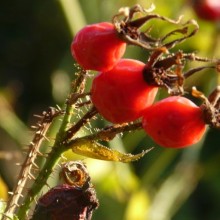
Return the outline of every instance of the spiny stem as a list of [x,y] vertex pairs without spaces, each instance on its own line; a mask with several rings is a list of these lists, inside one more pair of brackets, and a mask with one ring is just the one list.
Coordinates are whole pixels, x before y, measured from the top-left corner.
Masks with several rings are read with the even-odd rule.
[[80,138],[76,138],[72,140],[69,141],[66,146],[68,147],[68,148],[72,146],[74,142],[79,140],[80,139],[88,140],[93,141],[100,140],[105,141],[109,141],[113,139],[116,135],[122,132],[127,132],[135,130],[142,129],[142,124],[141,122],[137,122],[139,123],[130,124],[114,125],[104,128],[100,131],[94,134],[88,135],[89,136],[84,136]]
[[24,188],[29,178],[33,179],[32,171],[34,166],[36,169],[35,161],[40,151],[40,147],[51,124],[54,118],[63,113],[58,109],[53,108],[49,108],[48,111],[43,112],[43,113],[40,117],[39,115],[40,120],[37,124],[37,130],[33,139],[30,143],[26,158],[19,173],[18,182],[13,191],[13,195],[10,198],[7,204],[6,211],[5,209],[6,214],[3,218],[3,220],[6,218],[7,214],[9,214],[14,213],[16,209],[20,199],[24,192]]
[[[38,195],[41,189],[42,189],[54,168],[60,158],[60,155],[71,147],[71,145],[74,141],[78,140],[76,137],[75,139],[68,142],[68,144],[63,144],[63,142],[59,142],[59,139],[56,139],[54,146],[49,156],[50,159],[46,161],[36,180],[31,188],[30,192],[26,197],[24,201],[24,203],[20,208],[18,214],[19,219],[24,219],[26,215],[26,213],[34,199],[36,195]],[[82,137],[83,139],[96,140],[110,140],[115,137],[116,134],[123,132],[135,130],[143,128],[141,123],[134,123],[136,124],[131,124],[115,125],[107,127],[103,129],[99,132],[98,133],[87,136]],[[88,116],[92,114],[95,114],[96,112],[95,108],[92,108],[87,115]],[[84,120],[77,122],[83,126],[85,122],[83,122]]]
[[[56,165],[60,158],[62,153],[66,150],[66,148],[63,144],[66,136],[66,130],[74,111],[74,105],[77,101],[79,97],[76,97],[74,101],[72,98],[70,103],[68,98],[66,104],[65,113],[63,117],[62,122],[56,136],[54,144],[51,151],[48,156],[48,158],[45,163],[43,167],[36,178],[35,182],[33,184],[29,190],[29,192],[25,197],[22,204],[19,209],[17,215],[19,219],[24,219],[26,218],[31,204],[44,186],[46,184],[47,180],[51,174],[55,165]],[[81,69],[78,75],[78,76],[72,85],[72,88],[69,97],[73,97],[72,94],[82,94],[84,91],[87,72]]]
[[67,130],[66,134],[67,134],[65,138],[66,140],[70,139],[74,136],[77,131],[79,131],[81,127],[89,121],[92,117],[98,113],[96,108],[93,106],[78,122],[73,126],[69,129]]
[[34,199],[39,193],[46,184],[47,180],[51,174],[53,170],[53,169],[58,162],[62,153],[65,151],[65,148],[61,146],[55,146],[57,147],[53,147],[53,149],[51,153],[49,154],[49,158],[44,165],[38,176],[31,187],[28,194],[26,195],[22,205],[21,206],[18,211],[17,216],[20,219],[26,219],[28,211],[32,202],[34,201]]
[[[74,112],[73,109],[74,109],[74,105],[80,97],[79,93],[80,94],[82,94],[84,92],[86,79],[87,75],[87,71],[84,70],[79,67],[80,69],[78,75],[78,76],[72,84],[72,87],[68,98],[66,101],[65,115],[64,116],[58,133],[57,134],[56,138],[57,142],[61,142],[65,134],[66,129]],[[75,98],[73,100],[73,94]],[[75,95],[76,93],[77,95],[77,96]]]

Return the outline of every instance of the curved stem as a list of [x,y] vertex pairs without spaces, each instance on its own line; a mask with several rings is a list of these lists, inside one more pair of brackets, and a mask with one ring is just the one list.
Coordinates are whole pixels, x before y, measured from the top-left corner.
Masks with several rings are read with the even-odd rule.
[[71,147],[76,141],[80,141],[78,140],[81,139],[92,141],[100,140],[103,141],[109,141],[113,139],[116,135],[123,132],[127,132],[135,130],[142,129],[142,123],[140,122],[132,124],[125,124],[119,125],[121,124],[115,125],[114,125],[104,128],[98,132],[94,134],[89,135],[81,137],[81,138],[76,138],[72,140],[69,141],[66,145],[66,147],[71,148]]
[[74,99],[69,100],[72,96],[73,98],[72,94],[81,94],[84,92],[86,76],[87,72],[81,69],[80,69],[78,76],[72,85],[72,88],[69,97],[69,99],[67,99],[65,113],[63,117],[62,122],[56,136],[55,141],[50,153],[49,153],[46,161],[38,175],[35,181],[29,190],[23,201],[23,203],[19,208],[17,215],[19,219],[25,219],[28,213],[31,204],[44,186],[46,185],[47,181],[53,170],[53,169],[61,157],[62,153],[66,150],[66,148],[63,144],[66,136],[66,133],[67,127],[74,112],[74,106],[78,99],[77,97]]
[[80,130],[81,127],[85,124],[94,116],[98,113],[95,107],[93,106],[78,122],[73,126],[69,129],[67,130],[65,139],[67,140],[72,138],[76,132]]
[[40,172],[38,176],[31,187],[27,195],[26,195],[22,205],[20,207],[17,214],[18,219],[26,219],[31,203],[33,202],[35,198],[40,192],[45,185],[47,185],[47,180],[51,174],[53,170],[53,169],[58,162],[62,153],[65,151],[65,148],[61,146],[55,146],[57,147],[53,147],[53,149],[51,153],[49,154],[49,158],[44,165],[43,169]]

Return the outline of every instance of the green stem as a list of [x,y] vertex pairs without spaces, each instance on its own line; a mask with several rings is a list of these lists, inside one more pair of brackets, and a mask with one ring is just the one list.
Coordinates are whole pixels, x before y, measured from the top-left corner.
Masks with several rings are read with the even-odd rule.
[[66,145],[67,148],[69,148],[77,142],[83,139],[83,140],[94,141],[100,140],[103,141],[109,141],[113,139],[117,134],[124,132],[128,132],[136,130],[142,129],[142,125],[139,121],[138,123],[131,124],[119,125],[118,124],[104,128],[98,132],[93,134],[77,138],[70,140]]
[[72,85],[71,91],[66,103],[66,107],[64,116],[63,117],[62,122],[56,136],[54,144],[51,151],[48,155],[45,163],[43,167],[36,178],[35,182],[33,184],[29,190],[29,191],[25,197],[22,204],[19,209],[17,215],[19,219],[25,219],[28,213],[28,211],[32,202],[33,202],[35,198],[46,184],[49,177],[53,171],[53,169],[58,162],[61,157],[62,153],[66,151],[67,149],[65,145],[63,144],[65,140],[67,128],[70,122],[72,116],[74,112],[74,105],[77,101],[79,96],[74,96],[77,97],[73,100],[74,94],[81,94],[84,92],[86,76],[87,72],[81,69],[80,70],[78,76]]
[[48,158],[49,158],[46,162],[43,168],[40,172],[38,176],[32,186],[25,198],[22,205],[20,207],[17,214],[18,219],[26,219],[28,211],[32,202],[33,202],[35,197],[39,194],[42,188],[46,185],[47,181],[47,180],[50,176],[55,166],[59,161],[61,155],[65,150],[65,148],[61,146],[56,146],[58,147],[53,147],[53,151],[50,153]]
[[[60,127],[59,131],[56,137],[56,142],[60,143],[62,139],[65,138],[66,135],[65,134],[67,125],[68,125],[74,113],[74,105],[78,99],[78,94],[82,94],[84,92],[85,84],[86,79],[87,71],[80,69],[80,72],[78,76],[72,85],[72,86],[69,97],[68,98],[66,102],[66,105],[65,114],[63,118],[62,123]],[[74,99],[72,98],[75,97]]]
[[[66,141],[66,132],[62,132],[64,127],[66,128],[65,123],[69,124],[65,122],[68,120],[66,118],[61,126],[61,128],[62,128],[58,134],[53,148],[51,152],[48,156],[48,158],[43,168],[40,172],[37,178],[32,186],[30,191],[26,197],[23,203],[18,212],[18,215],[19,219],[25,219],[26,213],[34,199],[36,195],[38,195],[41,190],[46,183],[47,180],[52,172],[55,165],[56,165],[60,158],[61,154],[70,148],[73,143],[80,139],[81,138],[76,138],[72,140],[67,143],[63,144],[63,141]],[[114,125],[106,128],[95,134],[82,137],[81,139],[90,141],[99,139],[104,140],[109,140],[115,137],[115,135],[122,132],[140,129],[142,128],[141,123],[136,123],[136,124]],[[93,110],[89,112],[93,114]],[[69,110],[69,108],[66,109]],[[95,110],[94,113],[96,112]],[[59,141],[62,140],[61,142]]]

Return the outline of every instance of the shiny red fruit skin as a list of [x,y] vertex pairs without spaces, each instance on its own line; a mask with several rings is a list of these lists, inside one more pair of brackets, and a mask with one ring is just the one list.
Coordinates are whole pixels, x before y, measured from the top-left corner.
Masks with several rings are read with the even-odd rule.
[[210,21],[215,21],[220,20],[220,1],[218,0],[195,0],[193,6],[195,13],[196,11],[197,16],[201,18],[202,19]]
[[72,42],[71,47],[71,51],[72,55],[79,64],[86,70],[107,71],[113,68],[113,67],[119,60],[124,54],[126,47],[126,43],[118,37],[113,24],[106,22],[101,23],[93,24],[86,26],[78,32]]
[[130,59],[121,59],[113,69],[109,71],[105,72],[100,72],[94,79],[92,85],[91,94],[91,98],[93,103],[103,117],[109,121],[113,123],[124,123],[133,121],[141,117],[145,109],[153,103],[158,90],[158,88],[153,86],[148,85],[144,80],[142,71],[143,71],[145,64],[139,61]]
[[200,141],[206,129],[206,126],[203,120],[202,115],[202,110],[191,101],[184,97],[175,96],[171,96],[160,101],[156,103],[147,109],[144,114],[142,121],[143,127],[147,134],[158,144],[163,147],[178,148],[189,146],[196,143]]

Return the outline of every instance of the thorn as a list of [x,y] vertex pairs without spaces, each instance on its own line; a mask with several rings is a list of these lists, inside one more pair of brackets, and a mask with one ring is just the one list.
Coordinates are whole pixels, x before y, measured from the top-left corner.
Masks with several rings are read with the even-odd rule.
[[36,125],[38,126],[38,129],[40,129],[44,126],[42,124],[38,122]]
[[57,164],[58,169],[61,169],[62,167],[62,165],[61,164]]
[[23,178],[19,180],[17,184],[18,186],[22,183],[23,179]]
[[39,129],[39,127],[34,125],[32,125],[31,128],[35,130],[38,129]]
[[46,181],[45,184],[48,188],[49,191],[51,188],[50,186]]
[[[45,155],[41,153],[38,149],[34,149],[34,153],[39,156],[43,156],[42,157]],[[30,161],[33,162],[33,161],[34,160]]]
[[24,198],[24,195],[20,193],[19,196],[22,198]]
[[45,140],[49,142],[50,142],[50,139],[44,135],[42,135]]
[[37,135],[41,135],[41,132],[43,131],[39,130],[34,133]]
[[35,198],[34,196],[34,201],[37,205],[38,203],[36,196]]
[[29,179],[33,180],[37,180],[36,179],[32,174],[30,170],[29,169],[28,175]]
[[33,151],[30,151],[28,155],[28,156],[30,159],[33,155]]
[[66,160],[68,159],[62,154],[61,155],[61,159]]
[[33,168],[34,166],[36,170],[39,170],[39,166],[33,161],[32,162]]
[[58,105],[56,105],[57,108],[60,112],[62,110],[60,106]]
[[16,166],[22,166],[22,164],[20,163],[15,163]]
[[35,144],[31,141],[29,145],[31,147],[32,145],[32,148]]
[[34,114],[33,116],[37,118],[43,119],[42,118],[44,117],[42,115],[38,115]]

